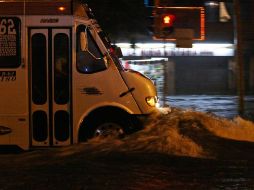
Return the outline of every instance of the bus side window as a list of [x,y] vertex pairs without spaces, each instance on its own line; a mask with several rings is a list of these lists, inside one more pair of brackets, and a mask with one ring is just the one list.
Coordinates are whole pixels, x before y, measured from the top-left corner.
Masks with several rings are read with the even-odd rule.
[[[76,52],[77,70],[82,73],[89,74],[105,70],[107,68],[103,58],[103,56],[100,50],[87,27],[83,25],[79,25],[77,28],[77,37],[76,35],[77,43]],[[81,42],[83,41],[81,40],[87,40],[85,41]]]

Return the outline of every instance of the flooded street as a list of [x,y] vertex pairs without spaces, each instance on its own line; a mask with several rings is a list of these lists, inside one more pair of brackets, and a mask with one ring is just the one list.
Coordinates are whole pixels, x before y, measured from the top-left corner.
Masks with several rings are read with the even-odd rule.
[[[199,111],[213,113],[219,116],[220,116],[228,118],[232,118],[238,115],[238,96],[220,95],[183,95],[181,96],[168,96],[166,99],[166,103],[172,106],[184,108],[189,109],[193,109]],[[254,96],[245,96],[244,100],[245,111],[245,115],[254,119]]]
[[254,190],[254,124],[251,122],[238,117],[231,120],[217,117],[213,114],[209,114],[186,109],[172,108],[171,112],[167,114],[155,113],[147,122],[145,129],[137,132],[122,139],[117,140],[113,139],[93,139],[85,143],[71,146],[47,149],[36,149],[28,152],[0,154],[0,169],[1,173],[0,184],[0,190],[15,189],[41,189],[108,190],[114,190],[118,189],[127,190],[167,190],[171,189],[188,190],[210,189],[215,190],[225,189],[232,190]]
[[254,4],[253,0],[102,0],[0,0],[0,170],[0,190],[254,190]]

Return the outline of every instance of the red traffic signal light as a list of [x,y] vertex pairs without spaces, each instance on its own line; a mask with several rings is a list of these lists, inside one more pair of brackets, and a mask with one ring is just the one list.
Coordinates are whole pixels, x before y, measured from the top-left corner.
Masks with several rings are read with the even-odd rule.
[[162,24],[165,26],[169,27],[173,26],[173,24],[175,20],[176,16],[175,18],[175,15],[169,14],[163,14],[162,17]]
[[192,39],[195,40],[204,40],[205,36],[205,21],[204,8],[202,7],[157,7],[153,9],[154,19],[154,29],[153,38],[156,40],[175,40],[180,38],[183,34],[183,32],[179,32],[184,30],[188,31],[192,30],[194,32],[193,35]]
[[175,15],[171,14],[161,14],[160,16],[161,24],[161,28],[160,30],[162,31],[163,35],[167,36],[171,34],[172,32],[173,34],[174,28],[174,22],[176,18]]

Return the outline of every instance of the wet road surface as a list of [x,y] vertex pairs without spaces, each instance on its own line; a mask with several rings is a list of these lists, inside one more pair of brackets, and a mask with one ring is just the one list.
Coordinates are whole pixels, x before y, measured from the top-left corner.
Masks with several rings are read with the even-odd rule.
[[[201,190],[206,189],[217,190],[250,190],[254,189],[254,136],[251,135],[254,125],[252,123],[241,120],[232,121],[218,118],[208,114],[183,110],[173,110],[169,115],[158,115],[151,120],[147,128],[129,136],[121,140],[109,140],[103,141],[96,139],[86,143],[61,148],[41,149],[36,149],[28,152],[0,154],[0,190],[13,189],[43,189],[106,190],[168,190],[172,189],[187,190]],[[237,134],[231,133],[234,129]],[[243,133],[243,136],[238,136],[239,133]],[[231,137],[226,139],[225,135]],[[224,129],[219,132],[218,129]]]
[[[213,113],[219,116],[230,118],[232,118],[238,115],[238,96],[222,95],[187,95],[179,96],[181,95],[177,96],[169,96],[166,98],[166,102],[168,105],[183,108],[189,109],[193,109],[198,111],[207,112]],[[245,96],[244,101],[245,112],[245,116],[254,120],[254,96]]]

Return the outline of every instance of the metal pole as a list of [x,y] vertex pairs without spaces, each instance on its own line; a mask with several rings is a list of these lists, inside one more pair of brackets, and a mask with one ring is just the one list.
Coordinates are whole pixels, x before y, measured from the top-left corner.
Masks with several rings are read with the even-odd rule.
[[243,115],[244,113],[244,69],[242,47],[242,33],[241,18],[241,14],[239,0],[234,0],[235,21],[236,29],[235,27],[236,47],[236,52],[237,70],[237,76],[238,74],[237,80],[238,98],[238,111],[239,115]]
[[[166,71],[167,73],[166,68],[167,70],[166,63],[168,63],[164,61],[163,68],[163,75],[164,79],[163,88],[163,105],[165,108],[166,104],[166,89],[167,87],[166,88],[167,83],[166,79],[167,81]],[[163,49],[164,51],[163,53],[165,58],[166,56],[166,41],[164,38],[163,43],[164,41],[164,45]]]

